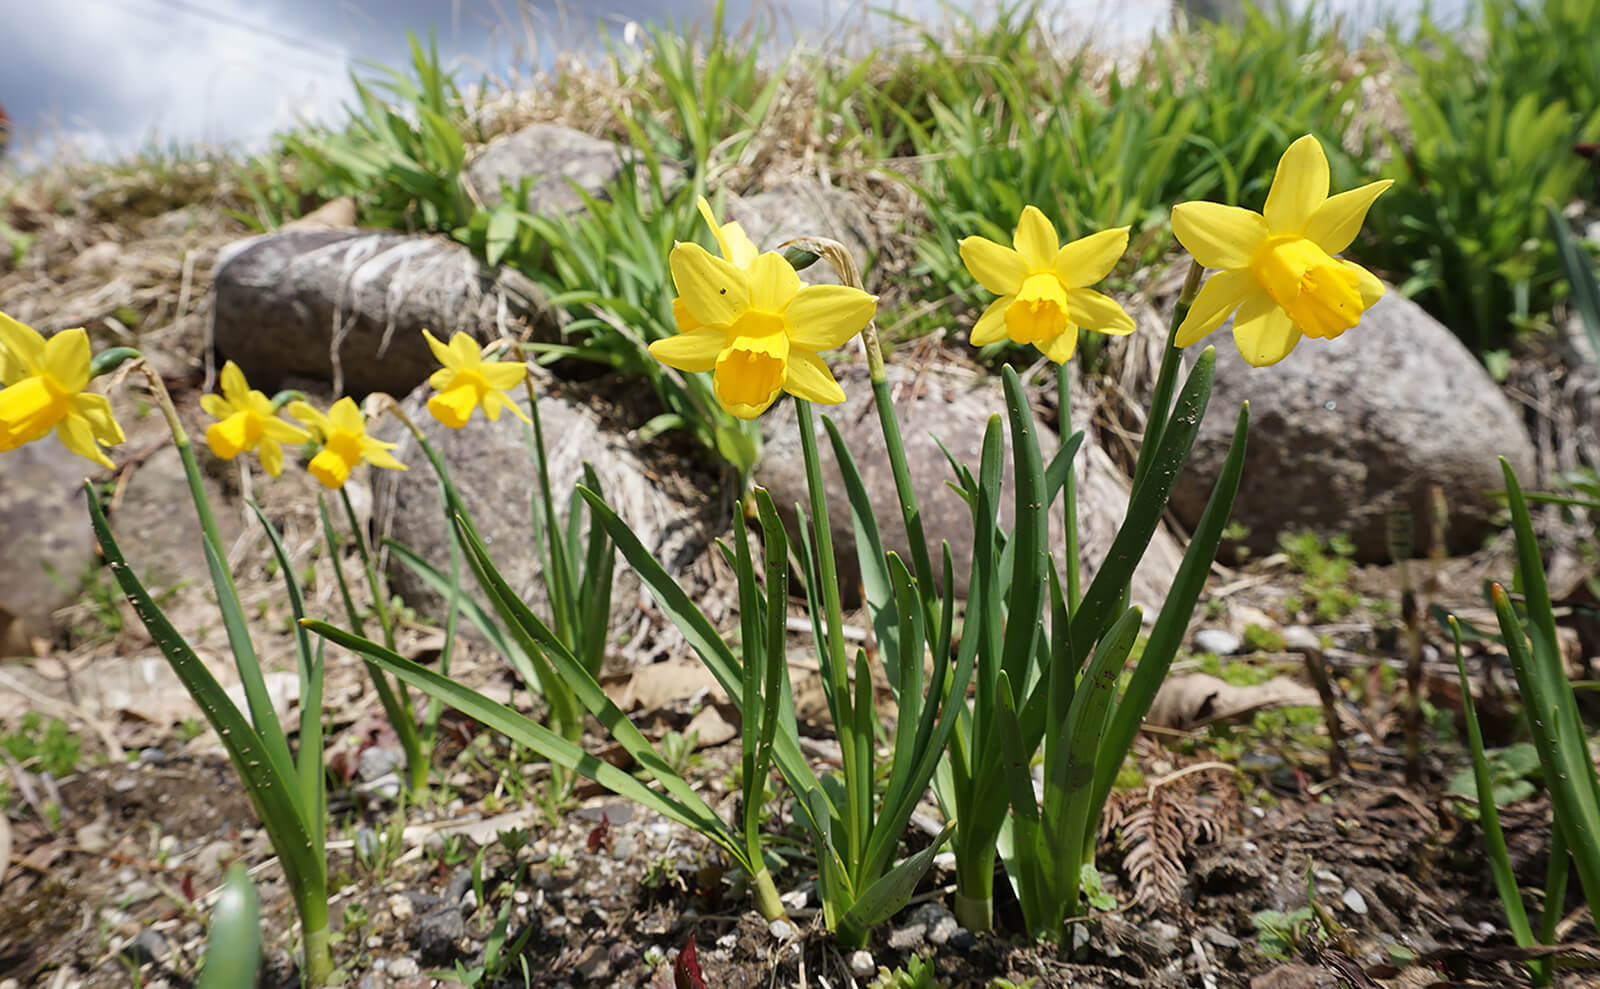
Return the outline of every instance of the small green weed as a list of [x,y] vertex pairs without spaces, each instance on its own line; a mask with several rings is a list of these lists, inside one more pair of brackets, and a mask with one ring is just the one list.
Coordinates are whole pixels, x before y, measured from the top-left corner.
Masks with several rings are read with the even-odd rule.
[[946,989],[946,984],[939,981],[934,977],[934,965],[931,960],[920,957],[914,957],[903,966],[894,969],[880,968],[876,977],[870,985],[870,989]]
[[47,721],[37,712],[25,712],[18,728],[10,732],[0,733],[0,746],[14,759],[26,768],[49,773],[58,778],[71,774],[76,768],[82,755],[82,741],[61,718],[52,718]]
[[1361,598],[1350,585],[1354,546],[1348,536],[1338,533],[1325,542],[1313,532],[1280,533],[1279,545],[1292,569],[1303,575],[1298,594],[1284,598],[1284,608],[1292,614],[1306,613],[1316,621],[1324,623],[1336,621],[1344,617],[1361,604]]

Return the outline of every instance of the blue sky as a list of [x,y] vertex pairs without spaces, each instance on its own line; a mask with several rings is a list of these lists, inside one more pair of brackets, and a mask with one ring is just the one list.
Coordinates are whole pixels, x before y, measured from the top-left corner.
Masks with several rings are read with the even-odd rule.
[[[435,32],[445,61],[458,68],[458,82],[531,75],[559,54],[593,51],[598,28],[620,39],[628,22],[709,23],[715,0],[0,0],[0,21],[7,37],[0,63],[0,102],[13,118],[12,151],[25,167],[63,145],[97,158],[127,154],[148,146],[222,144],[250,149],[303,120],[334,121],[351,96],[349,69],[366,59],[400,67],[407,61],[406,31]],[[743,24],[753,11],[774,21],[781,35],[836,48],[880,43],[890,35],[885,21],[864,23],[868,11],[886,7],[919,23],[938,22],[953,7],[983,20],[998,2],[1012,7],[1018,0],[726,0],[729,24]],[[1042,0],[1041,7],[1060,37],[1106,44],[1137,41],[1169,21],[1169,0]],[[1411,13],[1426,4],[1460,13],[1471,0],[1288,0],[1296,8],[1316,1],[1367,22],[1376,16]]]
[[[516,68],[524,77],[558,53],[592,51],[597,23],[619,36],[628,21],[709,22],[713,0],[54,0],[0,0],[0,23],[6,26],[5,57],[0,58],[0,101],[13,117],[13,152],[42,152],[66,144],[95,156],[132,152],[149,145],[216,143],[252,145],[302,119],[334,120],[350,95],[348,68],[365,58],[399,66],[406,59],[406,30],[436,31],[442,55],[458,66],[462,83]],[[862,0],[727,0],[728,22],[742,24],[753,8],[773,15],[781,29],[820,43],[839,43],[839,38],[882,37],[882,32],[861,30]],[[1051,0],[1045,5],[1086,31],[1103,29],[1108,18],[1140,33],[1165,16],[1165,0]],[[942,0],[876,0],[914,18],[931,21],[941,16]],[[962,9],[989,8],[993,0],[960,0]]]

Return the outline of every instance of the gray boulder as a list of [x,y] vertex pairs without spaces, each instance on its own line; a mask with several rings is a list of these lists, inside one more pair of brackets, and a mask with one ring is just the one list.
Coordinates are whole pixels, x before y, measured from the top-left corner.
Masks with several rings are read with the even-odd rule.
[[[998,378],[950,369],[912,369],[891,365],[888,370],[896,412],[934,566],[939,567],[941,541],[949,541],[959,597],[966,595],[973,551],[970,511],[963,499],[945,483],[954,478],[939,441],[960,461],[976,469],[989,416],[1004,413],[1003,391]],[[910,563],[909,546],[865,368],[851,367],[837,372],[848,399],[842,406],[817,407],[817,434],[836,558],[846,596],[856,600],[859,570],[846,493],[820,417],[829,416],[842,434],[863,476],[884,545]],[[1103,560],[1126,511],[1128,483],[1090,431],[1076,459],[1078,483],[1080,551],[1084,577],[1092,576]],[[790,528],[795,528],[795,503],[809,504],[799,435],[792,410],[784,406],[763,418],[764,447],[753,481],[768,489]],[[1161,604],[1183,554],[1172,534],[1160,528],[1135,574],[1132,601],[1151,610]],[[1008,437],[1000,516],[1002,526],[1009,528],[1013,519],[1010,454]],[[1051,540],[1059,559],[1064,523],[1058,510],[1051,518]],[[1060,444],[1054,433],[1041,429],[1041,445],[1047,462]],[[1088,421],[1087,402],[1076,424],[1081,429]]]
[[421,333],[426,328],[443,340],[462,330],[484,341],[520,329],[523,320],[537,321],[543,309],[542,294],[523,276],[507,269],[487,269],[465,246],[440,239],[364,231],[296,230],[262,235],[231,244],[219,253],[215,271],[214,344],[221,357],[235,359],[255,387],[270,391],[290,376],[332,381],[335,391],[362,394],[376,390],[405,395],[437,366]]
[[[533,124],[489,142],[466,168],[466,178],[486,206],[503,202],[503,186],[515,190],[523,177],[531,177],[525,208],[532,213],[575,213],[584,210],[584,203],[573,184],[592,197],[603,197],[607,186],[617,179],[627,165],[622,148],[612,142],[555,124]],[[681,174],[675,166],[664,165],[662,179],[669,186],[676,183]],[[641,156],[634,172],[641,182],[649,181]]]
[[[693,567],[711,541],[709,518],[717,509],[709,499],[687,490],[668,491],[628,437],[607,430],[596,411],[587,404],[537,388],[556,512],[564,521],[585,460],[593,464],[606,499],[670,573],[681,577],[692,597],[716,621],[720,614],[714,602],[702,596],[698,569]],[[406,399],[403,406],[444,460],[499,571],[535,613],[549,621],[548,593],[536,543],[531,511],[539,486],[525,425],[507,410],[492,424],[479,412],[462,430],[452,430],[434,421],[424,406],[432,391],[424,384]],[[394,454],[412,467],[409,471],[377,471],[374,526],[380,538],[392,538],[410,547],[443,571],[449,570],[450,552],[437,480],[409,433],[391,430],[388,439],[400,442]],[[682,642],[667,620],[652,607],[636,575],[618,553],[611,611],[612,641],[618,645],[611,661],[631,665]],[[386,566],[391,588],[429,619],[443,620],[447,605],[393,555]],[[463,584],[482,600],[463,561]],[[526,411],[526,398],[518,391],[518,401]]]
[[68,450],[52,437],[0,455],[0,545],[6,548],[6,567],[0,567],[0,654],[25,654],[29,637],[50,638],[52,634],[52,612],[76,602],[84,577],[94,559],[94,540],[84,502],[83,478],[99,468]]
[[1251,426],[1244,475],[1231,517],[1251,530],[1242,543],[1257,553],[1273,551],[1279,532],[1295,530],[1349,534],[1361,562],[1387,561],[1386,522],[1392,505],[1410,506],[1417,553],[1428,550],[1427,497],[1431,485],[1442,486],[1450,512],[1449,549],[1471,550],[1487,535],[1497,503],[1490,493],[1504,487],[1497,457],[1506,456],[1525,481],[1533,480],[1534,452],[1517,412],[1473,356],[1449,330],[1392,288],[1356,327],[1335,340],[1305,340],[1279,365],[1254,369],[1242,361],[1225,328],[1217,334],[1217,374],[1210,408],[1187,469],[1178,481],[1171,505],[1181,523],[1195,525],[1225,456],[1233,418],[1220,412],[1251,402]]

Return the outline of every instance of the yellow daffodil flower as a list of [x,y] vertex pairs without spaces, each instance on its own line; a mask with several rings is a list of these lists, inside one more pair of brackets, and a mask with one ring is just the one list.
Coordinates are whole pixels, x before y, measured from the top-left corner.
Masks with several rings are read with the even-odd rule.
[[508,408],[525,422],[530,421],[506,390],[520,383],[527,375],[526,365],[519,362],[483,362],[481,349],[470,335],[458,331],[446,345],[424,329],[426,340],[435,357],[444,366],[430,375],[429,384],[439,393],[428,399],[427,408],[440,423],[458,430],[469,421],[475,409],[481,406],[490,421],[497,421],[502,408]]
[[1080,328],[1119,336],[1133,332],[1134,322],[1112,298],[1086,287],[1107,277],[1124,251],[1128,240],[1128,227],[1105,230],[1059,247],[1055,227],[1041,211],[1031,205],[1024,208],[1013,236],[1013,248],[976,235],[960,240],[959,251],[968,270],[985,289],[999,296],[981,315],[969,335],[972,346],[983,346],[1008,338],[1017,343],[1030,344],[1058,364],[1070,360],[1076,348]]
[[105,396],[84,392],[91,378],[91,351],[86,331],[80,328],[61,331],[47,340],[33,329],[0,312],[0,453],[44,437],[53,429],[66,448],[109,469],[115,466],[99,445],[117,445],[125,439]]
[[[757,247],[736,220],[719,225],[705,197],[698,197],[697,204],[699,211],[715,237],[722,258],[740,269],[748,269],[759,253]],[[689,332],[701,325],[690,312],[681,295],[673,300],[673,310],[676,326],[680,334]]]
[[207,428],[206,437],[210,449],[219,459],[230,460],[245,452],[257,450],[262,466],[274,478],[281,475],[284,459],[281,443],[304,443],[311,437],[308,432],[276,416],[270,401],[262,391],[250,389],[242,370],[231,360],[224,365],[220,376],[221,394],[206,394],[201,397],[201,404],[206,413],[221,420]]
[[845,395],[818,352],[840,346],[862,330],[875,312],[876,296],[842,285],[804,285],[792,267],[777,252],[757,253],[736,223],[718,227],[705,209],[725,256],[720,259],[695,243],[677,243],[668,259],[679,297],[673,304],[678,317],[678,335],[651,343],[650,353],[663,363],[686,372],[713,372],[716,400],[729,414],[751,420],[766,410],[783,391],[819,404],[839,404]]
[[1393,183],[1386,179],[1329,197],[1329,168],[1322,146],[1309,134],[1295,141],[1281,158],[1262,213],[1206,201],[1177,204],[1172,213],[1173,233],[1200,265],[1219,270],[1203,286],[1176,334],[1176,345],[1183,348],[1206,336],[1234,314],[1234,337],[1242,357],[1254,367],[1278,363],[1294,349],[1302,336],[1333,339],[1357,324],[1363,313],[1385,293],[1379,279],[1355,263],[1335,257],[1353,242],[1373,201]]
[[323,449],[309,462],[308,469],[319,482],[329,489],[341,488],[354,468],[364,461],[380,468],[403,470],[408,468],[389,453],[397,444],[379,441],[367,435],[364,416],[352,398],[344,397],[337,401],[326,415],[303,401],[291,402],[288,409],[290,415],[309,426],[323,444]]

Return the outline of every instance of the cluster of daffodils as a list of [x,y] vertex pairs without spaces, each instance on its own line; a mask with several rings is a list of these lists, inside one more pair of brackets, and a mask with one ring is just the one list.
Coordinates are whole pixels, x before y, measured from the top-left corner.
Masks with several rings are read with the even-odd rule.
[[[1181,203],[1172,210],[1173,233],[1199,264],[1217,271],[1202,287],[1172,340],[1180,348],[1195,343],[1232,317],[1235,342],[1247,363],[1262,367],[1285,359],[1303,337],[1331,339],[1354,327],[1385,290],[1375,275],[1338,255],[1353,242],[1372,203],[1392,183],[1379,181],[1330,197],[1328,161],[1315,137],[1294,141],[1280,162],[1262,213],[1210,202]],[[700,208],[717,241],[720,257],[693,243],[678,243],[670,254],[677,333],[650,346],[653,357],[683,372],[712,372],[715,397],[725,411],[744,420],[760,416],[783,392],[820,404],[840,404],[845,394],[820,354],[845,344],[870,324],[877,298],[853,286],[805,284],[778,252],[760,252],[738,223],[719,224],[702,198]],[[977,283],[997,296],[976,320],[969,341],[979,347],[1005,340],[1033,346],[1058,364],[1072,359],[1081,330],[1118,335],[1132,333],[1135,323],[1115,300],[1090,287],[1109,275],[1128,245],[1127,227],[1101,231],[1060,246],[1052,222],[1033,205],[1022,210],[1010,247],[976,235],[960,241],[960,256]],[[85,391],[93,374],[88,337],[80,328],[49,338],[0,313],[0,453],[55,433],[67,448],[105,467],[113,466],[103,449],[125,439],[105,397]],[[225,460],[253,451],[272,477],[284,469],[283,444],[320,444],[307,469],[327,488],[340,488],[359,463],[404,470],[388,444],[367,435],[365,418],[352,399],[342,398],[325,413],[300,400],[287,401],[286,411],[299,425],[278,417],[285,404],[250,388],[239,368],[229,361],[221,374],[221,394],[204,396],[204,409],[219,421],[206,431],[210,449]],[[430,413],[442,424],[459,430],[480,406],[492,421],[505,409],[528,419],[507,391],[525,378],[522,362],[489,362],[471,336],[459,332],[446,344],[428,332],[425,339],[441,366],[431,377]]]
[[[1174,345],[1187,348],[1234,317],[1234,337],[1242,357],[1253,366],[1273,365],[1288,356],[1302,337],[1331,339],[1352,328],[1385,291],[1375,275],[1337,255],[1353,242],[1372,203],[1391,183],[1385,180],[1329,197],[1329,166],[1320,144],[1309,135],[1294,142],[1281,159],[1263,213],[1209,202],[1184,202],[1173,209],[1174,234],[1199,264],[1218,272],[1206,282],[1175,334]],[[841,345],[862,330],[874,314],[875,298],[855,288],[803,285],[780,254],[759,252],[737,223],[718,224],[703,199],[700,208],[718,243],[721,258],[692,243],[677,244],[669,260],[679,297],[673,301],[678,335],[652,344],[651,353],[665,364],[687,372],[712,372],[717,400],[731,414],[748,419],[763,413],[783,391],[824,405],[842,402],[843,394],[818,353]],[[1052,221],[1031,204],[1022,211],[1010,247],[976,235],[960,241],[960,254],[973,279],[996,296],[971,328],[970,344],[980,347],[1005,340],[1031,345],[1058,364],[1073,358],[1081,329],[1119,336],[1133,332],[1134,322],[1116,301],[1090,287],[1108,276],[1128,246],[1128,228],[1107,229],[1060,246]]]

